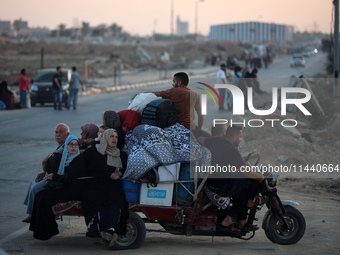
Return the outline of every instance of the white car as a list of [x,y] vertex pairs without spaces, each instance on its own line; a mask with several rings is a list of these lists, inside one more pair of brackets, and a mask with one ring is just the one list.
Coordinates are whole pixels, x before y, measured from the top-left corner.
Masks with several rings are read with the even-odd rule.
[[304,67],[305,65],[305,60],[304,56],[299,54],[294,54],[296,55],[293,55],[291,59],[290,64],[291,67],[300,66]]

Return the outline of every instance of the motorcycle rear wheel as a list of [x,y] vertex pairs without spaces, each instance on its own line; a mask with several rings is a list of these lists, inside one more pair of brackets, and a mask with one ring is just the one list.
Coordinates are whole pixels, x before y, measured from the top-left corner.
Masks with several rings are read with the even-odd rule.
[[281,218],[276,216],[272,213],[272,214],[268,219],[267,228],[265,229],[265,233],[268,239],[274,243],[276,243],[284,245],[288,245],[297,243],[303,236],[305,232],[306,224],[304,217],[299,210],[291,206],[285,206],[286,214],[285,212],[284,217],[288,224],[289,228],[285,228],[283,222]]

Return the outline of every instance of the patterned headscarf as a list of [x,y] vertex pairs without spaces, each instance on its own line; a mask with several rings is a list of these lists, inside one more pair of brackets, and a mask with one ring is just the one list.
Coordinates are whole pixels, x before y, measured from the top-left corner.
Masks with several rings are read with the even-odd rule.
[[84,125],[81,128],[82,131],[84,136],[88,134],[90,139],[91,137],[92,139],[96,138],[99,130],[98,126],[92,123],[88,123]]
[[101,138],[100,142],[101,143],[96,145],[96,148],[99,153],[103,155],[107,154],[107,165],[109,165],[120,169],[121,167],[122,169],[122,162],[120,156],[120,151],[117,147],[113,148],[109,146],[108,145],[109,138],[113,132],[118,132],[114,129],[107,129],[104,133],[102,138]]
[[114,111],[105,111],[103,115],[103,118],[105,122],[105,126],[109,128],[116,129],[121,128],[121,121],[119,115]]
[[[60,175],[64,175],[64,171],[65,167],[69,166],[69,165],[75,157],[76,157],[80,154],[79,147],[76,153],[74,154],[72,154],[68,152],[68,148],[64,148],[61,160],[57,174]],[[69,135],[65,141],[65,147],[69,146],[68,145],[72,140],[76,140],[78,143],[79,145],[79,141],[77,137],[72,135],[70,137]]]

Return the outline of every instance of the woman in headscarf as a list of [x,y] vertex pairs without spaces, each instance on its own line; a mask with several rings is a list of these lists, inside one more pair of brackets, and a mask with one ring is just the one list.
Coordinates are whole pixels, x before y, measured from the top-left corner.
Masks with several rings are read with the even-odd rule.
[[112,246],[117,238],[117,235],[126,235],[126,224],[128,217],[128,206],[120,177],[125,173],[127,162],[127,154],[117,148],[118,138],[118,132],[114,129],[107,129],[104,133],[99,144],[88,149],[83,154],[87,172],[87,176],[94,177],[88,180],[87,185],[84,190],[84,196],[82,200],[82,207],[88,229],[86,236],[91,237],[101,237],[111,244],[108,246]]
[[124,133],[122,130],[122,126],[121,122],[120,117],[117,112],[110,110],[108,111],[103,112],[102,117],[102,124],[103,124],[105,129],[110,129],[108,128],[114,129],[117,131],[118,135],[118,143],[117,147],[120,149],[123,149],[124,145],[125,134]]
[[55,216],[52,210],[52,206],[59,203],[75,200],[81,200],[83,188],[83,180],[78,178],[85,176],[85,167],[82,155],[80,155],[79,148],[79,139],[75,136],[69,136],[66,140],[63,152],[57,173],[51,173],[46,176],[44,180],[46,182],[50,180],[62,182],[63,186],[57,191],[50,191],[45,189],[37,194],[35,198],[34,205],[30,227],[29,229],[34,232],[33,237],[40,240],[47,240],[59,233],[58,229],[58,225],[55,220]]
[[81,127],[82,132],[81,133],[81,137],[79,140],[81,147],[80,145],[80,149],[87,149],[91,144],[92,146],[92,142],[96,140],[94,139],[97,138],[99,129],[97,125],[92,123],[87,123]]

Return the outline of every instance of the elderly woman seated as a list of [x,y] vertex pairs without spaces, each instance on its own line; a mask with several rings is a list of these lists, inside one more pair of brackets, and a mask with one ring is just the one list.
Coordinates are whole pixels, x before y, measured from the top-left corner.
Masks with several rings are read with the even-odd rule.
[[29,230],[33,231],[34,238],[41,240],[47,240],[59,233],[58,229],[58,225],[55,220],[55,216],[52,209],[52,206],[59,203],[74,200],[80,200],[82,196],[84,180],[80,179],[85,175],[85,167],[82,155],[80,155],[78,138],[74,136],[69,136],[65,142],[65,146],[58,170],[57,174],[52,173],[47,175],[44,180],[48,184],[51,180],[62,184],[59,190],[53,191],[46,189],[36,194],[33,211]]

